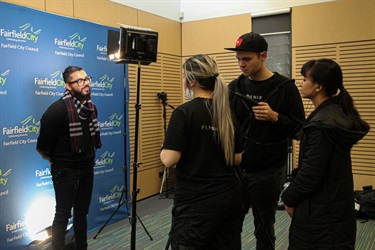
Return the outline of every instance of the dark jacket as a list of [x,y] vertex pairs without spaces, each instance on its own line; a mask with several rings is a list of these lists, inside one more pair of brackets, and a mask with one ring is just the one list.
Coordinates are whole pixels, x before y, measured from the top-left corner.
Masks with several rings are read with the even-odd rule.
[[343,112],[340,105],[329,100],[319,106],[309,118],[303,129],[303,135],[301,139],[298,169],[298,173],[289,186],[282,194],[282,200],[288,207],[295,207],[294,215],[291,222],[289,239],[290,249],[354,249],[356,233],[356,221],[354,208],[352,166],[350,153],[352,146],[365,136],[368,131],[361,131],[354,128],[353,123]]
[[[271,78],[264,81],[251,81],[242,75],[233,81],[228,85],[231,104],[231,108],[235,115],[241,127],[241,136],[245,145],[241,166],[247,172],[256,172],[273,168],[279,168],[285,166],[287,162],[288,148],[288,138],[294,138],[297,132],[300,131],[305,117],[302,101],[294,80],[285,77],[275,72]],[[267,102],[272,109],[280,114],[277,122],[273,123],[269,121],[260,121],[255,119],[251,108],[252,104],[235,95],[234,91],[243,95],[251,95],[263,96],[259,101]],[[255,89],[251,88],[255,85]]]
[[[83,153],[75,154],[71,152],[71,145],[69,133],[69,122],[68,113],[62,98],[60,98],[48,107],[47,111],[43,115],[41,119],[41,127],[37,142],[36,148],[43,158],[50,161],[53,166],[62,167],[75,168],[94,167],[95,150],[89,134],[89,119],[81,120],[83,127],[84,136],[86,140],[90,140],[90,143],[84,143],[85,148]],[[97,115],[97,109],[94,103],[95,114]]]

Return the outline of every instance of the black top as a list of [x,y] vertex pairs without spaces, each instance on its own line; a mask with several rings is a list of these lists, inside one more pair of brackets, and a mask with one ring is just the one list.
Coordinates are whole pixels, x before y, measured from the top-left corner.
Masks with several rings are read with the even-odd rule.
[[[256,172],[269,169],[278,168],[285,166],[287,162],[288,148],[288,138],[297,138],[297,134],[301,129],[305,116],[302,100],[294,81],[275,72],[273,76],[266,80],[262,81],[253,81],[243,75],[231,82],[228,86],[230,90],[231,107],[241,127],[241,136],[245,145],[245,149],[241,163],[241,167],[247,172]],[[274,123],[270,121],[260,121],[255,119],[250,104],[233,93],[234,91],[259,101],[267,102],[271,108],[279,114],[278,121]]]
[[[177,164],[176,169],[176,182],[174,199],[175,203],[187,203],[199,201],[215,195],[238,185],[238,181],[235,175],[233,167],[226,166],[224,154],[220,146],[214,138],[213,134],[213,130],[210,113],[206,105],[206,100],[211,107],[211,100],[196,98],[183,104],[174,110],[171,117],[163,146],[164,149],[170,149],[182,152],[180,160]],[[236,143],[235,153],[243,152],[240,146],[240,143]]]
[[[41,128],[37,143],[37,150],[41,153],[43,157],[49,159],[53,166],[62,167],[74,168],[93,167],[94,165],[95,151],[89,131],[89,119],[81,120],[84,134],[83,137],[85,141],[83,153],[78,154],[74,154],[71,152],[71,148],[69,132],[69,123],[68,114],[63,100],[59,99],[51,105],[43,115],[41,121]],[[95,106],[95,114],[97,110]]]

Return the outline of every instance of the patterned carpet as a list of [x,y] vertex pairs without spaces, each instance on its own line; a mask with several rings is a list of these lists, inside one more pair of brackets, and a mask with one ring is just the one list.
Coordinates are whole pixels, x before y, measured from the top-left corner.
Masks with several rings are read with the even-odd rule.
[[[164,250],[166,246],[168,238],[168,232],[170,228],[170,213],[173,201],[171,197],[167,198],[157,195],[141,201],[137,202],[137,214],[140,219],[136,224],[136,238],[135,245],[137,250]],[[103,229],[96,239],[92,239],[98,232],[91,232],[89,235],[89,250],[123,250],[131,249],[131,225],[129,220],[126,219],[121,221],[108,225]],[[357,220],[357,235],[356,250],[375,250],[375,220],[371,220],[364,224],[362,220]],[[276,232],[276,250],[286,250],[288,245],[288,230],[290,219],[285,211],[277,211],[275,228]],[[250,250],[255,249],[255,238],[253,235],[254,228],[253,223],[252,216],[249,212],[245,220],[242,237],[244,250]],[[143,223],[145,228],[141,224]]]

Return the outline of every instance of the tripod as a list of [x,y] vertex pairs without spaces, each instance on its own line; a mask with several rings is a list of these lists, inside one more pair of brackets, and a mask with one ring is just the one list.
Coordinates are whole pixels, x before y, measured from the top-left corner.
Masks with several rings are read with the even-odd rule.
[[[135,134],[133,171],[133,185],[131,205],[132,205],[131,214],[129,218],[131,225],[131,250],[135,250],[136,242],[136,223],[138,219],[147,234],[152,241],[153,239],[147,230],[139,217],[136,212],[136,197],[139,191],[137,188],[137,172],[138,168],[141,163],[137,161],[138,159],[138,138],[139,116],[139,110],[141,109],[141,105],[139,104],[140,92],[140,71],[141,69],[139,60],[138,64],[137,75],[137,92],[135,108],[136,108],[136,115]],[[128,192],[127,185],[128,187],[127,176],[127,168],[128,167],[124,166],[124,174],[125,186],[121,194],[117,208],[104,225],[100,228],[98,232],[94,237],[95,240],[97,237],[111,219],[124,203],[128,203]],[[126,109],[126,78],[125,80],[126,73],[126,69],[124,65],[124,113]],[[126,158],[126,140],[124,140],[124,155]],[[122,199],[125,192],[125,198],[123,201]],[[124,137],[126,134],[124,131]]]
[[[164,130],[164,137],[166,134],[167,129],[166,118],[166,106],[168,106],[172,109],[174,109],[174,107],[173,106],[168,104],[167,101],[167,93],[165,92],[160,92],[162,93],[157,93],[158,98],[161,99],[163,106],[163,112]],[[163,173],[162,184],[160,190],[160,195],[162,194],[164,183],[166,183],[166,198],[170,197],[169,196],[168,191],[168,181],[167,181],[169,174],[169,169],[165,167]]]

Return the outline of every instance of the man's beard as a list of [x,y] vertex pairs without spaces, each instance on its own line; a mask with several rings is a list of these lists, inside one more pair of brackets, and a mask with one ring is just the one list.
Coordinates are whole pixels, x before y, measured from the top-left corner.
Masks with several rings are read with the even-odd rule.
[[90,91],[86,94],[84,95],[80,92],[72,89],[73,93],[73,94],[77,100],[82,101],[92,100],[91,99],[91,91]]

